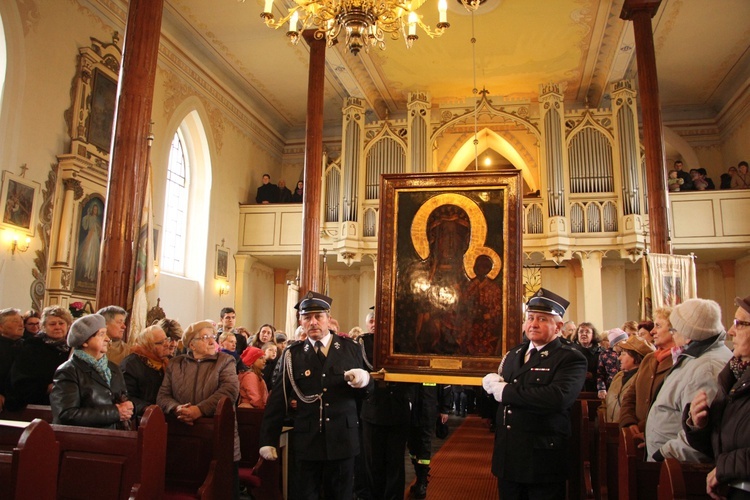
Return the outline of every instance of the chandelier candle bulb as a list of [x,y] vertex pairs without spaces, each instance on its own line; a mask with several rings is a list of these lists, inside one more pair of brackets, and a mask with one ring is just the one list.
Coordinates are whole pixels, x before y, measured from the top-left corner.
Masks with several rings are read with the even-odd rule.
[[416,13],[412,11],[412,12],[409,13],[408,20],[408,32],[409,36],[415,36],[416,34],[416,27],[418,18]]
[[272,11],[273,4],[273,0],[265,0],[264,14],[265,13],[271,13]]
[[447,23],[447,0],[439,0],[438,4],[439,16],[439,21],[442,25],[442,23]]
[[289,28],[290,32],[297,32],[297,27],[299,18],[299,14],[296,10],[292,15],[289,22]]

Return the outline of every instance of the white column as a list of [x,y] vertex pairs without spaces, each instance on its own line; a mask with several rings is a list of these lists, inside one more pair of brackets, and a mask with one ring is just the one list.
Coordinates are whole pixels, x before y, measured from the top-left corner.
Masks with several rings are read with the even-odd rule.
[[601,252],[591,252],[586,254],[580,253],[576,253],[581,265],[583,280],[583,310],[584,316],[578,322],[585,321],[592,323],[597,329],[602,330],[604,327],[603,317],[602,280],[601,272],[603,255]]
[[75,199],[81,198],[83,193],[80,181],[73,179],[63,179],[64,194],[60,226],[58,234],[57,251],[56,253],[55,264],[62,264],[68,266],[73,264],[69,262],[70,252],[70,245],[72,238],[74,203]]
[[248,307],[251,297],[246,297],[245,289],[246,287],[246,279],[249,279],[249,272],[253,264],[257,259],[249,255],[235,254],[235,298],[234,302],[237,316],[237,325],[247,324],[249,307]]

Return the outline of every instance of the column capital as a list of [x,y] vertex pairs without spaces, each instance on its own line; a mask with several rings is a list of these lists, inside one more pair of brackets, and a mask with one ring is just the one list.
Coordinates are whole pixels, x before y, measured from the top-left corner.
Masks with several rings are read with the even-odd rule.
[[77,200],[83,197],[84,192],[80,181],[76,179],[70,178],[66,178],[62,180],[64,191],[68,191],[69,190],[74,191],[74,199]]
[[661,0],[625,0],[620,14],[620,18],[626,20],[632,20],[635,14],[641,12],[647,12],[651,18],[656,14],[661,3]]

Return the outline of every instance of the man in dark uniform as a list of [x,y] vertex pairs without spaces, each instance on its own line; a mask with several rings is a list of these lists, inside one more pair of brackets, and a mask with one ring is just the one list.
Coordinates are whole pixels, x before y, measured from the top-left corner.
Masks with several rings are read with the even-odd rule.
[[[404,455],[409,431],[411,398],[414,384],[387,382],[378,380],[373,393],[362,405],[361,414],[363,442],[363,452],[364,472],[368,481],[369,491],[357,493],[359,498],[370,498],[376,500],[404,500],[405,476]],[[365,321],[370,332],[360,335],[357,340],[365,352],[365,363],[369,369],[373,371],[373,341],[375,325],[374,312],[370,312]]]
[[307,336],[307,340],[287,347],[279,363],[283,366],[281,375],[272,388],[264,414],[260,434],[260,455],[266,460],[275,460],[283,422],[290,408],[287,398],[297,400],[293,415],[294,425],[291,435],[291,444],[297,458],[295,483],[301,500],[320,499],[321,489],[325,500],[351,500],[353,493],[354,459],[360,448],[358,433],[357,399],[366,397],[375,385],[365,367],[360,347],[351,340],[330,333],[329,328],[331,298],[310,291],[295,307],[299,312],[301,325]]
[[524,330],[528,340],[507,352],[500,365],[499,373],[488,374],[483,380],[483,388],[498,401],[497,426],[491,472],[497,476],[499,494],[503,500],[526,499],[556,499],[565,498],[568,473],[566,465],[569,459],[570,410],[585,381],[587,363],[584,355],[571,346],[562,344],[557,335],[563,325],[562,318],[570,302],[547,290],[541,290],[528,301]]

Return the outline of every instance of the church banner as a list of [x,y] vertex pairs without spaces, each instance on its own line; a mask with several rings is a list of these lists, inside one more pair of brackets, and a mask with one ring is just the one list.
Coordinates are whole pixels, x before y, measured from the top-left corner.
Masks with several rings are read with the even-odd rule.
[[431,175],[421,174],[389,174],[381,177],[381,198],[376,309],[375,367],[391,374],[398,373],[416,375],[424,381],[435,381],[437,376],[477,377],[496,370],[503,353],[522,339],[521,230],[520,171],[506,170],[501,172],[484,172]]
[[665,254],[656,254],[650,253],[645,256],[643,263],[642,318],[652,318],[653,311],[662,307],[672,307],[683,302],[688,299],[697,297],[697,283],[694,259],[692,255],[685,256]]

